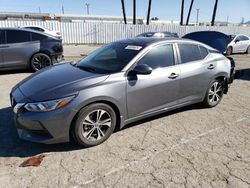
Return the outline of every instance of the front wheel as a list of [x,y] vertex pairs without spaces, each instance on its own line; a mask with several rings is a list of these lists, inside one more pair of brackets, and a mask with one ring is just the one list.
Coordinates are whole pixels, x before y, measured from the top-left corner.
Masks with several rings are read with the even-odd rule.
[[233,51],[232,47],[231,46],[227,48],[226,53],[227,56],[231,55]]
[[204,105],[207,107],[214,107],[219,104],[219,103],[221,100],[223,96],[223,89],[224,91],[223,81],[219,80],[214,80],[216,81],[213,81],[210,85],[206,94],[206,96],[204,100]]
[[79,113],[73,126],[72,133],[75,140],[78,144],[83,146],[85,147],[89,147],[94,146],[100,144],[109,138],[110,136],[113,132],[115,128],[116,124],[116,115],[113,109],[113,108],[108,105],[101,103],[95,103],[97,104],[92,104],[82,109]]
[[34,55],[33,56],[31,59],[31,68],[33,71],[37,71],[41,69],[51,65],[53,64],[51,58],[46,54],[42,53],[38,53]]

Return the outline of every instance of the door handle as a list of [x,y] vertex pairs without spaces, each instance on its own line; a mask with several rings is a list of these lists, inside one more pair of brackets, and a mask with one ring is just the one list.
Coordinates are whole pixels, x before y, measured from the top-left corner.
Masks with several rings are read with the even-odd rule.
[[177,78],[179,75],[180,74],[172,73],[171,74],[168,78],[173,79]]
[[214,69],[216,67],[212,64],[211,63],[208,67],[208,69]]

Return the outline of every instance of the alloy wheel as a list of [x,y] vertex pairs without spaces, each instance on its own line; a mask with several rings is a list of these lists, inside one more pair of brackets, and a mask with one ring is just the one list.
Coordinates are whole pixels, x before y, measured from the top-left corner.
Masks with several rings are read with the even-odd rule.
[[44,54],[40,54],[38,55],[33,58],[33,60],[32,65],[34,70],[39,70],[46,67],[51,65],[51,61],[50,57]]
[[84,119],[82,123],[82,136],[88,140],[91,141],[97,141],[103,138],[111,127],[111,115],[105,110],[101,109],[97,109],[89,113]]
[[222,83],[218,81],[217,81],[213,83],[209,91],[208,96],[209,102],[214,105],[218,104],[219,103],[221,99],[223,94],[223,90]]

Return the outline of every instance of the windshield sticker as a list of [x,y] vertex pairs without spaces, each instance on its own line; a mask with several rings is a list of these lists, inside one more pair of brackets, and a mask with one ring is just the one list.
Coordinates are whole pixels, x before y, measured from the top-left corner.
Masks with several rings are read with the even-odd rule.
[[141,46],[129,45],[124,49],[133,50],[137,50],[137,51],[141,49],[143,47]]

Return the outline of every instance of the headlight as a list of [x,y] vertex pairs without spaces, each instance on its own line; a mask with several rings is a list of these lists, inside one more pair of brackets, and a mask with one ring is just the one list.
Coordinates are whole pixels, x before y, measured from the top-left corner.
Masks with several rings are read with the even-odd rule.
[[32,103],[28,103],[24,106],[26,110],[34,112],[45,112],[50,111],[61,108],[62,107],[66,105],[71,101],[72,101],[75,96],[72,96],[68,97],[60,99],[54,100],[43,102]]

